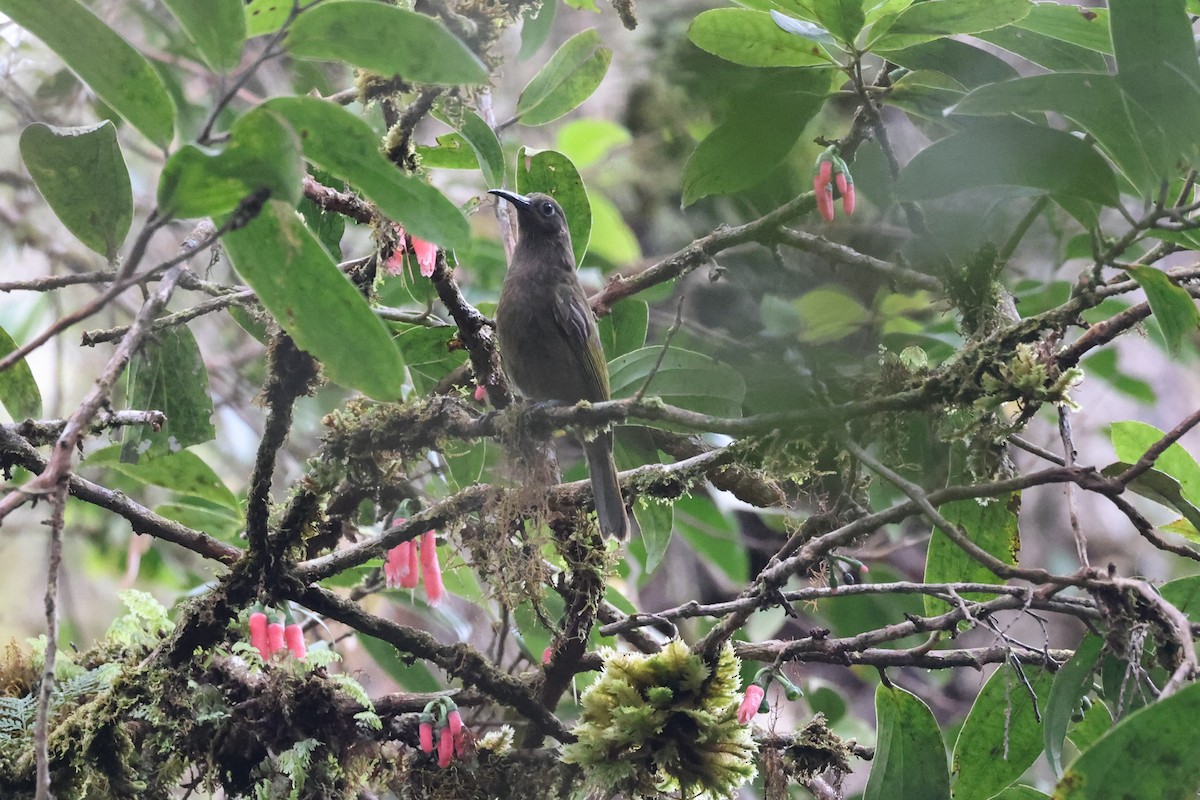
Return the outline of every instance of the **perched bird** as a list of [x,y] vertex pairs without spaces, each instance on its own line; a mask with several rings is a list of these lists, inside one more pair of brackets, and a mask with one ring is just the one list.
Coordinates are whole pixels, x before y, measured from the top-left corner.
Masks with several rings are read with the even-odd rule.
[[[519,238],[503,283],[496,316],[500,351],[506,372],[523,396],[535,401],[596,402],[610,399],[608,370],[594,317],[578,278],[569,230],[563,210],[554,199],[540,192],[525,196],[505,190],[489,191],[513,204],[518,216]],[[613,435],[608,430],[583,443],[589,467],[600,529],[604,534],[624,539],[629,525],[613,458]]]

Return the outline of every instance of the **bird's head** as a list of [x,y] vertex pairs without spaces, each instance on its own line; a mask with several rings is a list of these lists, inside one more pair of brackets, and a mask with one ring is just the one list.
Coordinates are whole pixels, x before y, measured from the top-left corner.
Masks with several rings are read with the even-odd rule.
[[564,212],[558,203],[550,196],[542,193],[532,193],[526,196],[502,189],[495,189],[488,192],[509,201],[516,209],[522,237],[531,236],[546,239],[565,237],[569,243],[569,232]]

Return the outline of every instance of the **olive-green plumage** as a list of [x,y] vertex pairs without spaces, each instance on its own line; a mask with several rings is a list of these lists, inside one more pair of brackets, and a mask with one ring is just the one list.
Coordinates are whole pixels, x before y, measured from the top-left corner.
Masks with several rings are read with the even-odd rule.
[[[527,197],[501,189],[490,191],[514,205],[518,216],[519,238],[503,283],[496,315],[499,345],[506,372],[523,396],[536,401],[595,402],[611,399],[607,367],[593,314],[576,275],[576,265],[566,218],[560,206],[549,196],[535,192]],[[605,534],[624,539],[629,525],[612,455],[613,433],[602,432],[584,444],[590,471],[600,529]]]

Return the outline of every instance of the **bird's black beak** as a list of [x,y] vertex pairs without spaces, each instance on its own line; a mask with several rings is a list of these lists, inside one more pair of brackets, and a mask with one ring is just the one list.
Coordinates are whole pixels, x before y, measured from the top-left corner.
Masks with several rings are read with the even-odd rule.
[[492,194],[507,200],[518,208],[523,210],[531,207],[531,202],[528,197],[503,189],[488,190],[488,194]]

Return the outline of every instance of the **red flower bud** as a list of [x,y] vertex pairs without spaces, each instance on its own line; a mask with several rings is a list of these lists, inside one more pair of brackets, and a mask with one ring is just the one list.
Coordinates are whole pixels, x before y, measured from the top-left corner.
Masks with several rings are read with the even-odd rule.
[[271,653],[268,636],[268,627],[269,621],[267,615],[261,611],[256,611],[250,614],[248,622],[250,640],[250,644],[257,649],[265,661]]
[[488,395],[486,387],[482,385],[477,385],[474,392],[474,399],[477,403],[486,404],[488,400]]
[[268,625],[267,631],[268,637],[269,652],[272,653],[286,648],[284,632],[285,627],[282,622],[271,621]]
[[431,721],[422,721],[419,725],[419,743],[421,751],[427,754],[432,752],[434,748],[433,739],[433,726]]
[[454,750],[454,738],[449,726],[441,728],[438,746],[438,763],[439,767],[444,768],[448,766],[453,758]]
[[739,723],[743,725],[748,724],[759,711],[761,705],[766,691],[760,686],[756,684],[752,684],[746,688],[742,701],[738,709],[737,716]]
[[854,183],[849,183],[848,187],[842,192],[843,208],[847,216],[852,215],[854,212],[856,201]]
[[452,735],[456,738],[460,736],[464,726],[458,709],[453,709],[448,713],[447,720],[447,726],[450,730]]
[[544,649],[541,660],[542,665],[548,665],[551,661],[553,654],[553,648],[548,646]]
[[436,533],[431,530],[424,534],[421,544],[420,556],[425,587],[426,598],[430,605],[437,606],[442,600],[444,596],[444,588],[436,546]]
[[306,645],[302,627],[297,623],[294,622],[285,626],[284,633],[285,642],[287,647],[296,659],[305,659],[306,655]]

